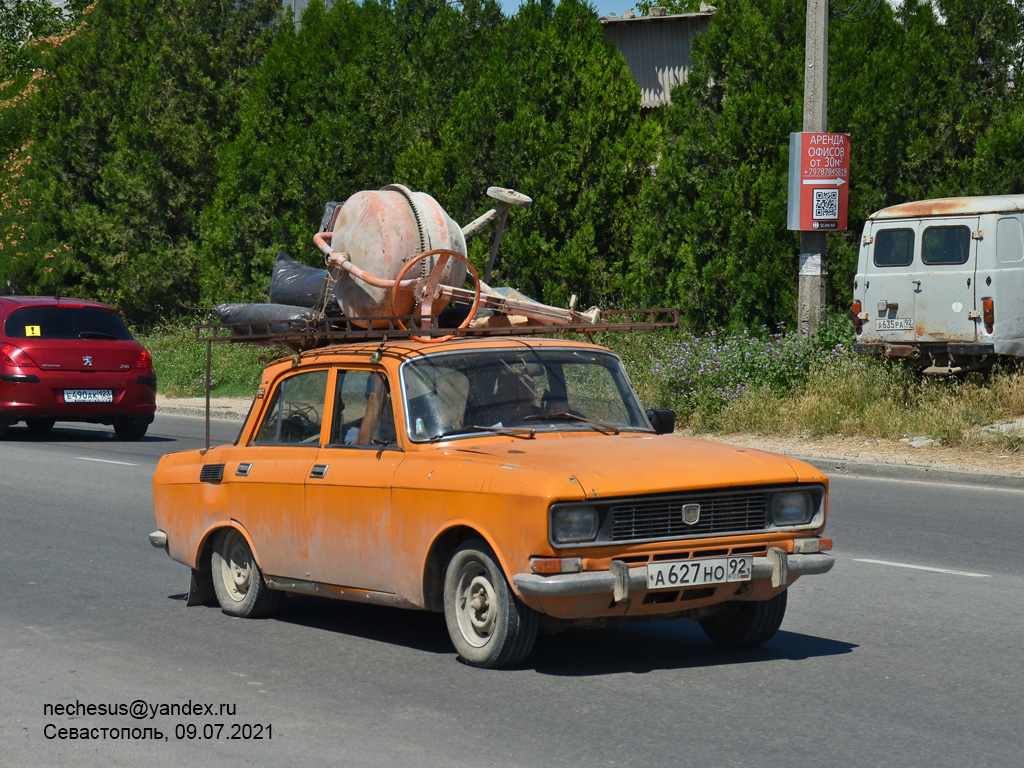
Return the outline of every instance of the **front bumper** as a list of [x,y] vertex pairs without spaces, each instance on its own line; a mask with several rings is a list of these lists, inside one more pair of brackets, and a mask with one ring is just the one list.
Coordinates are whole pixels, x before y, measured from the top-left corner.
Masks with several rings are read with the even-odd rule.
[[[631,568],[623,561],[613,560],[609,570],[547,576],[525,573],[513,575],[513,584],[524,595],[541,598],[565,597],[598,594],[611,594],[616,602],[624,601],[631,591],[647,591],[647,565]],[[764,557],[753,557],[752,580],[770,579],[773,587],[786,587],[799,576],[826,573],[834,566],[833,556],[824,553],[808,554],[789,554],[779,548],[771,548]]]

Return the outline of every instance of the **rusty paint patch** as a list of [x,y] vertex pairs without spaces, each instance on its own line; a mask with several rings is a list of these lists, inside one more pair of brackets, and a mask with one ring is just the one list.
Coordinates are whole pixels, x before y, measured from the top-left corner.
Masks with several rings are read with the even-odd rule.
[[978,215],[986,213],[1009,212],[1019,212],[1024,210],[1024,195],[1001,196],[955,197],[910,202],[888,207],[876,212],[870,216],[868,220],[937,217],[964,215]]

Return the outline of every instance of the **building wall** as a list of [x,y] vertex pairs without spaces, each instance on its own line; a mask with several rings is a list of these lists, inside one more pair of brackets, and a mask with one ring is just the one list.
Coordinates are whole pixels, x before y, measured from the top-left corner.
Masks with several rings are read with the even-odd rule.
[[[311,0],[282,0],[284,7],[292,10],[294,21],[298,29],[302,14]],[[324,0],[324,4],[329,10],[334,4],[333,0]]]
[[676,85],[685,81],[692,66],[691,45],[694,38],[705,31],[713,12],[627,19],[614,17],[602,17],[605,40],[615,44],[623,55],[632,74],[641,90],[642,108],[653,108],[670,103],[670,90]]

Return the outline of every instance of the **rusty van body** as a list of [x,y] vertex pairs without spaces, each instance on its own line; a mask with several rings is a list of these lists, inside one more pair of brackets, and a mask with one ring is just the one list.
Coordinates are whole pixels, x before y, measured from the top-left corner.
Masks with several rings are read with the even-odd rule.
[[857,335],[856,351],[906,360],[929,373],[954,373],[986,367],[999,355],[1024,356],[1024,195],[1008,195],[933,199],[895,205],[872,214],[864,224],[854,285],[852,313]]
[[455,648],[468,663],[485,667],[518,664],[530,653],[538,631],[572,625],[677,617],[698,620],[711,638],[727,645],[757,645],[774,636],[786,610],[786,588],[802,575],[825,573],[833,564],[825,527],[828,480],[818,469],[795,459],[671,434],[674,413],[643,410],[619,358],[599,345],[562,339],[501,336],[496,338],[457,338],[430,344],[411,339],[326,346],[277,360],[266,367],[253,405],[235,444],[166,455],[159,463],[153,480],[156,523],[150,542],[193,570],[190,602],[218,603],[229,615],[269,615],[285,592],[302,593],[444,613]]

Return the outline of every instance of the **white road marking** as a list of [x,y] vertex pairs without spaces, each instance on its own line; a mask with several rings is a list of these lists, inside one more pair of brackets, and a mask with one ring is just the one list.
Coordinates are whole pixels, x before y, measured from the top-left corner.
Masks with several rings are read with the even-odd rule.
[[80,460],[81,460],[127,466],[138,466],[137,464],[133,463],[110,460],[99,459],[95,458],[85,457],[75,457]]
[[853,561],[858,562],[896,567],[917,570],[976,578],[991,578],[991,575],[978,573],[931,567],[901,563],[871,559],[858,559],[856,557]]

